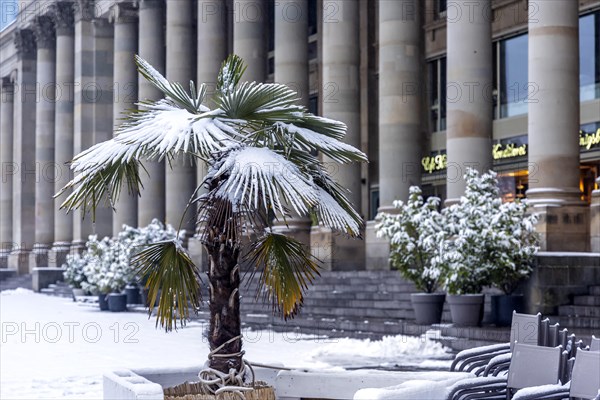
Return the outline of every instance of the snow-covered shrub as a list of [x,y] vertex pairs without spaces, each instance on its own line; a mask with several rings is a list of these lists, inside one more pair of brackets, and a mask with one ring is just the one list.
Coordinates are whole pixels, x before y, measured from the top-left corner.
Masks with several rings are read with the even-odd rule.
[[63,274],[64,280],[74,288],[78,289],[82,288],[82,284],[87,281],[84,272],[84,268],[87,262],[81,255],[77,254],[68,254],[66,258],[66,262],[63,266],[64,270]]
[[536,220],[536,216],[525,216],[525,206],[520,203],[510,203],[502,204],[498,188],[497,173],[490,171],[481,175],[475,170],[469,168],[465,174],[466,186],[465,193],[458,203],[444,209],[442,213],[445,217],[449,239],[445,244],[445,251],[441,253],[439,264],[444,270],[444,287],[451,294],[479,293],[483,286],[495,284],[504,289],[510,288],[514,289],[515,282],[529,275],[531,268],[528,264],[537,249],[537,238],[533,230],[533,226]]
[[[165,227],[160,221],[154,219],[148,226],[141,228],[136,228],[125,225],[115,239],[106,237],[99,241],[96,235],[90,235],[85,250],[81,256],[77,255],[71,257],[72,263],[82,269],[85,280],[81,285],[83,289],[95,294],[122,291],[127,284],[137,280],[136,270],[130,262],[131,258],[147,244],[175,238],[178,233],[170,226]],[[181,234],[186,234],[183,230]]]
[[418,289],[428,293],[433,293],[437,289],[441,273],[439,266],[441,245],[445,239],[444,223],[442,214],[437,211],[441,200],[436,197],[431,197],[424,201],[420,187],[412,186],[410,190],[410,194],[407,202],[394,201],[393,205],[397,210],[397,214],[382,213],[378,214],[376,228],[378,237],[386,237],[390,242],[390,261],[392,266],[400,271],[403,277],[415,283]]
[[492,284],[507,294],[511,294],[516,288],[520,281],[528,277],[532,271],[532,264],[535,253],[539,250],[539,236],[535,230],[535,225],[538,219],[536,214],[526,215],[527,205],[518,201],[502,204],[498,213],[492,221],[491,228],[495,234],[494,247],[490,257],[494,260],[490,270]]

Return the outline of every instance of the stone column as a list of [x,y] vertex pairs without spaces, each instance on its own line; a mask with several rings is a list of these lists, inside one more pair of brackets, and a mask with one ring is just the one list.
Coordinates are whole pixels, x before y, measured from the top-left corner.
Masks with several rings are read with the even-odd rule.
[[[128,111],[134,109],[138,94],[138,77],[134,57],[138,50],[138,33],[137,14],[130,3],[118,3],[111,7],[111,18],[114,24],[113,78],[115,85],[112,110],[113,118],[113,128],[115,132],[122,123],[122,119],[126,116]],[[138,220],[137,209],[138,193],[129,193],[127,188],[123,187],[118,201],[115,205],[115,212],[113,219],[112,233],[114,237],[121,231],[124,224],[131,226],[137,226]]]
[[[177,1],[167,1],[166,14],[167,22],[166,36],[167,42],[166,51],[166,79],[177,82],[189,89],[189,82],[195,78],[194,62],[193,11],[193,2],[189,0],[179,0]],[[196,168],[189,156],[182,156],[171,162],[171,168],[167,164],[166,177],[166,222],[173,225],[177,229],[187,204],[196,187]],[[186,233],[188,237],[194,234],[195,228],[195,212],[191,206],[183,218],[182,228],[186,229]]]
[[14,248],[9,256],[9,268],[16,269],[19,274],[29,273],[29,254],[33,247],[35,239],[35,151],[35,143],[36,87],[36,47],[34,33],[29,29],[21,29],[14,32],[14,42],[17,52],[17,85],[14,96],[13,145],[13,161],[17,169],[13,177],[13,224],[12,222]]
[[[93,36],[94,40],[93,63],[94,68],[93,75],[95,92],[93,99],[93,145],[109,140],[113,137],[113,93],[120,90],[121,86],[114,81],[113,74],[114,40],[114,31],[113,27],[106,18],[95,18],[93,22]],[[114,211],[112,207],[102,206],[96,210],[96,220],[92,227],[92,232],[101,237],[113,235],[113,227],[112,223]],[[129,91],[129,95],[135,97],[137,93],[137,89],[132,95]]]
[[[72,5],[68,2],[57,2],[53,11],[53,15],[56,31],[56,79],[55,132],[54,161],[58,172],[54,186],[54,192],[58,193],[70,180],[72,176],[68,163],[73,157],[74,119],[74,69],[75,65],[74,52],[74,17]],[[54,202],[54,242],[48,256],[48,266],[52,268],[61,267],[65,262],[73,236],[73,216],[60,209],[63,198],[56,198]]]
[[[198,11],[197,22],[197,85],[203,83],[207,85],[207,98],[212,97],[216,89],[216,79],[221,66],[228,54],[227,8],[225,0],[199,0],[197,7]],[[190,255],[196,266],[201,270],[208,270],[208,261],[204,247],[200,242],[198,233],[194,238],[189,238],[188,247]],[[207,172],[206,162],[199,162],[196,166],[197,180],[198,184],[203,180]],[[207,106],[212,108],[216,105],[207,102]],[[205,189],[201,188],[199,193],[204,193]]]
[[379,61],[379,108],[380,210],[389,211],[393,209],[392,202],[396,200],[407,201],[410,186],[420,184],[420,163],[423,139],[420,126],[422,81],[421,74],[421,35],[420,0],[381,0],[379,4],[379,42],[380,46]]
[[[348,128],[344,142],[361,149],[360,120],[360,90],[359,73],[360,63],[359,32],[360,28],[358,0],[323,0],[323,10],[336,10],[335,13],[324,15],[323,25],[322,56],[323,116],[344,122]],[[311,252],[325,262],[325,268],[337,270],[346,269],[364,269],[364,242],[345,238],[340,235],[333,235],[329,230],[316,227],[311,234]],[[348,165],[335,165],[334,178],[340,185],[348,190],[348,198],[356,210],[361,210],[361,168],[359,163]]]
[[264,27],[267,20],[266,15],[267,2],[264,0],[234,0],[234,22],[233,37],[234,53],[241,57],[247,65],[243,80],[248,81],[264,82],[266,78],[267,56]]
[[[74,5],[75,34],[74,53],[74,137],[73,154],[75,155],[88,148],[93,144],[94,128],[94,100],[96,96],[94,74],[94,39],[93,32],[94,2],[89,0],[78,0]],[[84,216],[82,210],[74,210],[73,215],[73,237],[72,250],[79,251],[83,248],[89,236],[92,232],[92,215]],[[61,196],[59,200],[63,201],[67,196]]]
[[[161,73],[165,74],[165,57],[164,2],[160,0],[141,0],[139,7],[139,26],[138,43],[139,55],[147,61]],[[147,226],[154,217],[164,222],[165,218],[165,162],[152,161],[143,163],[147,173],[141,171],[142,184],[144,188],[138,201],[138,226]],[[157,89],[144,78],[138,74],[138,97],[139,101],[148,100],[158,100],[164,97],[163,93]]]
[[528,127],[529,153],[529,189],[527,193],[528,202],[541,217],[538,228],[542,234],[542,249],[552,251],[589,251],[589,209],[584,206],[580,198],[579,179],[579,138],[580,116],[579,83],[578,3],[567,0],[556,0],[552,1],[532,0],[529,5],[538,12],[529,21],[529,79],[534,85],[530,94]]
[[302,105],[308,107],[309,89],[308,58],[308,0],[283,0],[275,2],[275,81],[287,85],[296,91]]
[[492,19],[491,0],[460,0],[447,3],[447,119],[448,123],[446,136],[448,168],[447,169],[447,205],[456,202],[464,192],[466,185],[463,177],[468,166],[483,172],[489,170],[492,166],[491,142],[492,138],[493,108],[492,92],[493,88],[493,66],[491,24]]
[[0,268],[6,268],[8,265],[8,256],[13,247],[12,211],[13,179],[13,174],[16,172],[13,157],[13,129],[14,107],[14,88],[13,83],[10,77],[2,77],[0,89],[0,164],[1,168],[0,193]]
[[48,252],[54,240],[54,183],[58,174],[54,164],[55,103],[56,93],[56,41],[54,25],[52,19],[48,16],[41,16],[36,18],[34,33],[37,45],[37,94],[35,142],[36,175],[35,194],[35,242],[33,250],[30,256],[30,269],[42,267],[48,267]]
[[[301,104],[308,108],[309,98],[308,44],[308,0],[284,0],[275,2],[274,18],[275,22],[275,73],[274,80],[279,83],[284,84],[296,91]],[[307,216],[300,218],[292,218],[287,220],[287,227],[281,220],[279,228],[283,230],[309,248],[310,244],[311,220]]]
[[[420,124],[423,87],[423,80],[421,75],[422,61],[421,28],[421,0],[380,0],[379,5],[379,163],[380,211],[394,213],[393,200],[407,201],[410,186],[420,185],[420,175],[423,137]],[[367,269],[388,269],[389,245],[386,239],[377,238],[373,221],[368,221],[366,233],[367,251]]]

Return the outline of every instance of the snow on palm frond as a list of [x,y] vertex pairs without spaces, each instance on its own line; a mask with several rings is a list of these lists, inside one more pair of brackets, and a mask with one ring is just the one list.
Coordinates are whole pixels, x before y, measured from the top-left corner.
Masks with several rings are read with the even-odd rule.
[[230,199],[231,203],[244,205],[249,209],[257,209],[262,206],[266,209],[272,208],[284,215],[284,204],[289,204],[300,215],[308,214],[308,207],[316,204],[317,197],[311,180],[302,174],[300,170],[290,161],[268,148],[240,147],[229,151],[222,160],[214,165],[208,175],[209,179],[225,178],[216,191],[215,197]]
[[206,85],[203,84],[196,90],[194,83],[190,81],[190,94],[186,93],[182,85],[176,82],[170,82],[159,72],[140,56],[136,55],[135,60],[141,75],[149,82],[162,91],[165,95],[182,108],[186,109],[191,113],[201,113],[205,108],[202,104],[206,96]]
[[319,219],[324,225],[336,230],[344,232],[351,236],[356,237],[360,236],[361,223],[362,219],[350,205],[348,201],[344,203],[333,197],[329,192],[322,188],[317,186],[318,203],[316,210]]
[[362,162],[367,162],[367,157],[364,153],[350,145],[332,137],[329,137],[311,129],[301,127],[291,123],[276,122],[276,128],[285,131],[292,137],[296,144],[301,148],[308,151],[316,150],[321,152],[335,161],[342,163],[350,163],[355,161]]
[[243,82],[236,87],[236,90],[223,94],[219,99],[219,106],[228,118],[247,120],[248,123],[261,125],[266,124],[271,124],[280,121],[288,121],[293,122],[302,118],[306,110],[303,106],[296,104],[297,98],[297,93],[284,85],[273,83],[268,84],[252,82]]
[[147,158],[163,158],[169,154],[173,156],[179,152],[194,153],[203,158],[208,158],[211,152],[218,149],[229,139],[230,135],[236,135],[235,130],[220,119],[213,116],[206,107],[202,107],[204,114],[198,115],[176,106],[166,99],[153,103],[140,103],[146,110],[133,114],[128,121],[120,127],[115,140],[121,143],[138,147],[143,150]]

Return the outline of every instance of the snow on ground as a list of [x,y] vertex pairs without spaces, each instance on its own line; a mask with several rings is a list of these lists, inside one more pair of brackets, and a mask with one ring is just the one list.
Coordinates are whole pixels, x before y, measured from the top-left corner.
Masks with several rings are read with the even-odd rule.
[[[97,306],[75,303],[69,299],[46,296],[22,289],[0,292],[0,399],[34,399],[49,398],[94,399],[102,397],[102,372],[125,368],[162,367],[187,367],[201,365],[208,355],[208,344],[203,334],[205,326],[200,322],[193,322],[176,332],[166,333],[155,325],[155,318],[148,319],[147,314],[134,312],[120,313],[100,312]],[[381,341],[346,339],[335,339],[291,333],[245,330],[244,347],[247,359],[259,363],[282,363],[287,367],[318,369],[337,369],[344,367],[405,364],[445,368],[448,363],[446,350],[437,343],[424,338],[388,337]]]

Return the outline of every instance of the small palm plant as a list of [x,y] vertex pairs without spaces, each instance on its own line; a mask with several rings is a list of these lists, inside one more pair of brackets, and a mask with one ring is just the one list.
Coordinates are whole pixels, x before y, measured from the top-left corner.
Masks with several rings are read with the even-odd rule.
[[[71,165],[76,177],[61,191],[73,190],[61,206],[68,211],[79,208],[93,214],[100,201],[115,203],[124,184],[133,195],[140,190],[140,162],[148,160],[176,160],[184,156],[208,165],[207,173],[187,205],[196,209],[201,241],[207,251],[210,263],[208,273],[210,318],[208,339],[211,351],[207,368],[218,376],[243,371],[239,294],[241,261],[249,260],[260,274],[261,290],[285,319],[293,317],[302,305],[304,291],[319,273],[318,262],[299,241],[272,230],[274,222],[295,216],[311,216],[313,220],[353,237],[360,237],[362,219],[349,202],[345,189],[336,183],[316,154],[320,153],[341,164],[368,161],[364,153],[341,141],[346,132],[345,124],[308,113],[305,107],[297,104],[297,94],[286,86],[275,83],[240,82],[245,68],[241,59],[233,54],[223,64],[217,79],[217,90],[212,98],[207,98],[205,84],[196,87],[191,81],[189,94],[180,84],[169,82],[143,59],[136,57],[139,72],[166,95],[161,101],[140,103],[142,110],[132,113],[111,140],[96,145],[76,156]],[[134,260],[147,280],[151,308],[157,301],[159,289],[162,294],[158,302],[157,323],[169,331],[189,318],[188,303],[196,310],[200,305],[200,275],[179,239],[153,243],[139,253]],[[252,237],[251,243],[244,246],[243,237]]]

